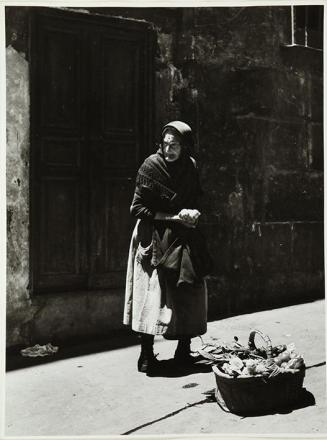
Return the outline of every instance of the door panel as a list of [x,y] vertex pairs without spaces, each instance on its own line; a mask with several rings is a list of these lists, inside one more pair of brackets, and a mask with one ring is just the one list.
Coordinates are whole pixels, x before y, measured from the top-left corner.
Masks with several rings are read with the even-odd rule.
[[133,194],[136,170],[149,150],[151,140],[150,127],[152,95],[152,44],[147,24],[39,8],[34,17],[32,39],[32,101],[32,223],[33,289],[38,292],[120,287],[124,285],[129,242],[134,222],[128,213]]
[[78,241],[79,225],[77,213],[79,205],[79,190],[76,181],[68,179],[47,179],[42,182],[41,211],[46,212],[47,216],[43,217],[41,225],[41,235],[46,239],[40,242],[41,246],[40,252],[42,265],[42,273],[46,275],[64,273],[69,274],[73,274],[79,270],[78,251],[79,239]]
[[94,33],[93,56],[92,94],[96,95],[97,110],[102,110],[94,120],[94,127],[90,144],[91,164],[91,192],[90,197],[91,211],[97,213],[96,217],[92,216],[90,220],[91,254],[89,287],[94,288],[120,287],[124,283],[129,242],[134,222],[129,213],[129,207],[133,196],[135,173],[144,153],[139,149],[140,141],[143,137],[142,122],[146,116],[141,91],[146,88],[145,78],[141,74],[145,59],[139,53],[145,53],[145,35],[126,29],[121,31],[119,37],[108,29],[98,28]]
[[132,224],[129,212],[129,207],[134,188],[134,184],[131,180],[118,178],[116,179],[111,178],[103,180],[103,203],[97,208],[98,215],[93,222],[93,256],[92,260],[93,266],[89,282],[91,287],[95,288],[114,287],[120,287],[124,284],[128,252],[129,242]]
[[47,166],[48,170],[53,169],[53,173],[57,176],[63,166],[64,168],[70,167],[70,173],[73,174],[75,169],[77,171],[80,166],[81,162],[81,143],[78,139],[68,138],[61,137],[60,139],[56,138],[44,138],[41,147],[41,153],[40,151],[41,160],[44,166]]
[[80,128],[81,88],[81,32],[78,28],[70,30],[45,26],[42,30],[44,40],[40,42],[42,54],[42,64],[40,67],[40,80],[45,87],[42,87],[43,98],[41,102],[41,125],[46,128],[50,127],[67,129],[75,132]]
[[86,202],[85,161],[82,152],[85,146],[85,132],[82,127],[81,120],[82,115],[81,106],[85,74],[81,60],[82,47],[84,43],[82,29],[73,22],[69,27],[65,21],[60,21],[41,14],[34,25],[31,79],[32,89],[31,111],[32,117],[32,219],[33,287],[35,291],[71,289],[79,288],[87,282],[86,247]]
[[111,142],[106,144],[103,153],[103,166],[107,169],[123,170],[130,169],[134,170],[136,167],[139,159],[137,153],[135,146],[135,142],[121,139],[115,139]]
[[137,123],[134,112],[136,111],[138,103],[138,97],[139,75],[138,50],[137,43],[132,41],[121,41],[114,39],[110,40],[105,37],[102,42],[102,65],[100,67],[102,74],[102,91],[103,95],[102,120],[103,121],[102,130],[105,134],[118,130],[134,132],[137,127]]

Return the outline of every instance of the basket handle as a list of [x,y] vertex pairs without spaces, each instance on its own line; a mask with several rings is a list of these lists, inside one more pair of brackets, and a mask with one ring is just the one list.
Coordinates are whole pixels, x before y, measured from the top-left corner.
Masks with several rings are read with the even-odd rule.
[[267,356],[268,359],[272,358],[272,344],[270,339],[269,336],[263,334],[261,331],[257,330],[253,330],[250,332],[248,345],[250,350],[255,350],[256,348],[255,341],[255,336],[258,335],[263,339],[266,344],[266,348]]

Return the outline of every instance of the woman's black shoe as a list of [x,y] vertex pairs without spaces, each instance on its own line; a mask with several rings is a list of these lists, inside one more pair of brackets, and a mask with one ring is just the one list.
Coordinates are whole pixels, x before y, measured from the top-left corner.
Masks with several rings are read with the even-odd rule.
[[141,352],[137,365],[138,367],[138,371],[144,373],[148,373],[152,370],[158,366],[159,362],[153,353],[150,355]]
[[158,362],[153,352],[154,336],[149,334],[140,333],[141,345],[141,353],[137,364],[139,372],[148,373]]
[[190,353],[191,352],[180,352],[176,351],[174,356],[174,360],[177,364],[184,365],[190,365],[194,364],[197,360],[197,358],[192,356]]
[[180,339],[177,346],[174,357],[174,361],[179,364],[184,365],[189,365],[193,364],[196,360],[196,358],[191,355],[190,343],[190,339],[188,338],[184,338],[186,339]]

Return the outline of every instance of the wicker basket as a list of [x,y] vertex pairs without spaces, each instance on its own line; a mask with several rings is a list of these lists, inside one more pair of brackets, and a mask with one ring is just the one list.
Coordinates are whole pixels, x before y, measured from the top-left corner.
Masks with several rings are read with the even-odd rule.
[[[215,365],[213,368],[217,384],[216,397],[217,403],[224,409],[239,415],[257,414],[275,411],[284,408],[290,408],[299,399],[302,389],[305,372],[305,368],[293,373],[284,373],[273,377],[267,378],[257,376],[251,377],[240,377],[234,378],[224,373]],[[271,344],[270,339],[257,330],[250,333],[249,344],[250,347],[255,347],[254,342],[254,335],[258,334],[263,337],[267,344],[267,352],[268,358],[271,357]]]

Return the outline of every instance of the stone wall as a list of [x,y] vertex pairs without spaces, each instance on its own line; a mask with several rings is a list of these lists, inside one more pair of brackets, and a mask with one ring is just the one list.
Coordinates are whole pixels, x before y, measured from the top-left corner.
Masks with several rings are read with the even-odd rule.
[[[198,160],[205,194],[202,219],[215,263],[214,274],[208,278],[209,302],[209,318],[214,319],[230,315],[310,300],[323,296],[323,227],[322,54],[314,50],[286,46],[290,41],[290,7],[279,7],[205,8],[93,8],[79,12],[117,16],[151,22],[157,37],[155,91],[156,95],[155,118],[157,140],[162,125],[170,120],[179,118],[191,124],[196,134],[195,156]],[[8,345],[66,339],[70,337],[104,334],[121,328],[122,292],[77,293],[72,296],[54,294],[34,297],[29,292],[28,232],[29,228],[29,130],[28,17],[30,8],[6,7],[7,51],[7,171],[8,237],[8,308],[7,313]]]
[[8,249],[7,256],[8,319],[8,324],[10,328],[12,320],[19,322],[21,328],[12,328],[14,338],[21,332],[24,325],[31,317],[31,305],[28,292],[29,274],[29,233],[28,229],[29,221],[29,80],[28,63],[23,55],[9,45],[6,50],[7,78],[7,208],[7,245]]

